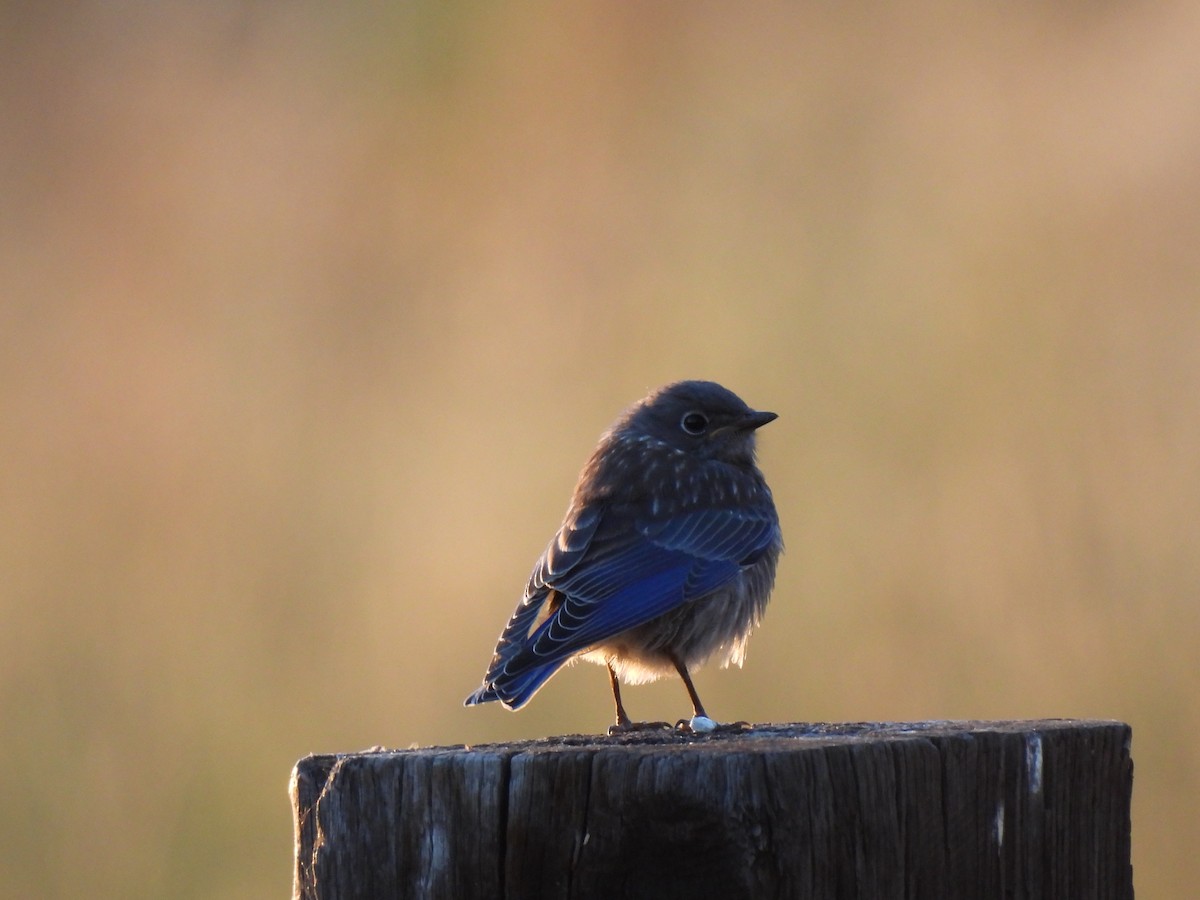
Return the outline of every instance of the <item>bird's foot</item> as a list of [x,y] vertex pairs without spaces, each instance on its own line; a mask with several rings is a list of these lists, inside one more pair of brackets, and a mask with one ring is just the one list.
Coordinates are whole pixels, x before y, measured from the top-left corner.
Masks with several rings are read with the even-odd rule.
[[672,726],[667,722],[660,721],[654,722],[636,722],[628,721],[623,723],[617,723],[610,726],[607,730],[608,736],[613,736],[634,733],[643,731],[666,730],[670,730]]

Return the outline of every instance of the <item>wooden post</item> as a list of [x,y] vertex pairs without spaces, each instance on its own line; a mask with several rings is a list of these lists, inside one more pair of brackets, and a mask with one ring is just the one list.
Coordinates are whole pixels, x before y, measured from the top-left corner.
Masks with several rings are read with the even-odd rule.
[[509,898],[915,898],[1133,898],[1130,852],[1131,728],[1118,722],[1051,720],[1022,722],[933,722],[909,724],[761,725],[739,733],[690,736],[665,731],[612,737],[568,736],[504,745],[441,747],[304,758],[294,769],[291,790],[296,826],[295,899],[388,897]]

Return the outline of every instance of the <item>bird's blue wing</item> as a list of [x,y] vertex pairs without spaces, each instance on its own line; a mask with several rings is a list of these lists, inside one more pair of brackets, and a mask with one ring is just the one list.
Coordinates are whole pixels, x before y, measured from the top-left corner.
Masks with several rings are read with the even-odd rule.
[[574,509],[533,570],[524,597],[502,635],[482,687],[466,700],[469,705],[498,698],[513,709],[522,706],[558,668],[575,654],[724,586],[778,541],[778,524],[772,507],[702,508],[671,516],[638,518],[600,503]]
[[754,562],[778,540],[778,521],[770,507],[699,509],[668,517],[625,520],[614,512],[603,517],[585,553],[580,555],[569,570],[551,574],[550,585],[565,596],[560,608],[530,636],[529,648],[534,658],[543,661],[567,657],[665,613],[682,604],[715,591],[732,580],[743,567]]

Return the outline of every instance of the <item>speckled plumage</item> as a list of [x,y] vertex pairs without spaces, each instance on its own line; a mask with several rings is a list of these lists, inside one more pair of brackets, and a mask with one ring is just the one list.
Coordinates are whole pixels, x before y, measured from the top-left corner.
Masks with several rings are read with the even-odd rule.
[[771,493],[755,461],[755,431],[776,415],[752,410],[732,392],[712,382],[686,381],[665,386],[628,409],[605,433],[584,467],[562,525],[533,570],[522,599],[501,636],[481,687],[466,699],[466,706],[497,700],[513,710],[522,707],[560,666],[580,658],[608,666],[616,701],[618,726],[630,726],[619,697],[618,680],[638,684],[676,671],[685,680],[696,716],[705,715],[687,672],[711,659],[741,665],[750,632],[762,620],[783,542]]

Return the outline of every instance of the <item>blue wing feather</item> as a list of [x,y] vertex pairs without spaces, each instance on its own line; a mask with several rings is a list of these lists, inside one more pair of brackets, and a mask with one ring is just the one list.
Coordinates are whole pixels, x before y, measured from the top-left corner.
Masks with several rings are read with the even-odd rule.
[[687,599],[683,590],[695,561],[680,554],[664,554],[661,569],[643,571],[640,578],[598,600],[589,600],[570,595],[558,613],[549,620],[530,645],[530,652],[543,659],[572,654],[652,619],[676,607]]

